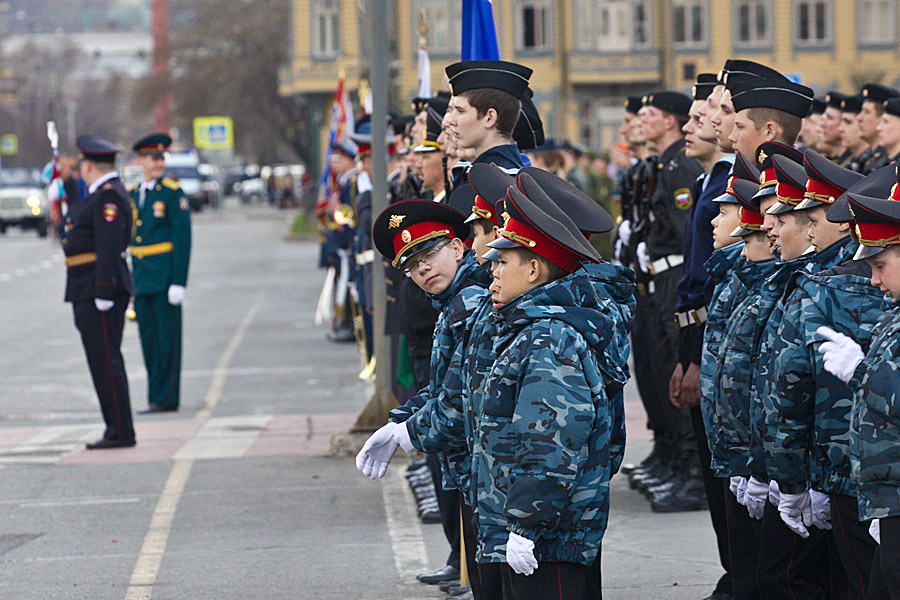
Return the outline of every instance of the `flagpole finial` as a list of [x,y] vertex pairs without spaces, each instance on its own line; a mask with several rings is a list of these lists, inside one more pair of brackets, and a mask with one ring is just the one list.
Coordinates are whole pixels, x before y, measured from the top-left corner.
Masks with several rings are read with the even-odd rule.
[[419,49],[425,49],[427,45],[427,35],[429,30],[425,8],[420,8],[420,14],[419,23],[417,27]]

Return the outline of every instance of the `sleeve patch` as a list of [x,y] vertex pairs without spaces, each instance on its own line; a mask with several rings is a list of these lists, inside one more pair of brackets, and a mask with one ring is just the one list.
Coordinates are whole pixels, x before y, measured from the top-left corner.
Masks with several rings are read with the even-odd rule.
[[190,208],[190,204],[188,199],[186,196],[182,196],[179,201],[179,206],[182,211],[188,211]]
[[115,203],[105,203],[102,210],[104,219],[108,222],[113,222],[117,218],[119,209]]
[[689,188],[680,188],[674,192],[674,198],[676,206],[679,210],[688,210],[692,205],[692,195]]

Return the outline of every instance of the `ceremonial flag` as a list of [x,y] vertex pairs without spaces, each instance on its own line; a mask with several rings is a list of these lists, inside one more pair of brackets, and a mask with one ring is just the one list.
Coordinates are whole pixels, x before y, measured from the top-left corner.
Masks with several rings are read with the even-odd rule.
[[462,60],[499,60],[499,51],[492,9],[492,0],[463,0],[462,17]]
[[422,98],[428,98],[432,97],[431,78],[431,70],[430,59],[426,48],[418,48],[418,84],[417,97]]
[[320,187],[319,202],[326,201],[331,196],[332,186],[332,174],[331,170],[332,146],[336,143],[349,144],[349,134],[353,132],[353,115],[349,97],[344,91],[344,72],[340,71],[335,97],[332,106],[330,128]]

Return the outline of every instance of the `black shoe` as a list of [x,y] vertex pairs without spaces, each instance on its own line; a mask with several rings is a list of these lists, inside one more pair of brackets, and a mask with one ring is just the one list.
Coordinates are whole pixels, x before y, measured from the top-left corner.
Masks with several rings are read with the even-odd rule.
[[662,513],[683,512],[707,509],[707,500],[705,492],[702,482],[694,483],[693,482],[679,489],[674,489],[670,492],[664,495],[654,496],[651,502],[651,508],[653,512]]
[[96,441],[86,444],[86,449],[90,450],[132,447],[136,445],[136,441],[133,439],[127,439],[123,440],[119,439],[114,439],[102,438]]
[[460,579],[455,579],[447,581],[443,581],[438,584],[438,588],[444,593],[451,594],[460,588]]
[[458,580],[460,576],[460,572],[459,569],[450,565],[446,565],[443,567],[431,572],[421,573],[416,576],[416,579],[420,582],[431,585],[436,585],[442,582],[447,581]]
[[474,596],[473,592],[470,589],[460,595],[454,597],[458,600],[474,600]]
[[137,414],[149,414],[167,412],[176,412],[179,408],[176,406],[165,406],[161,405],[151,404],[148,408],[137,411]]
[[458,598],[465,598],[467,594],[471,594],[471,588],[468,586],[456,586],[458,587],[451,588],[448,592],[448,596]]

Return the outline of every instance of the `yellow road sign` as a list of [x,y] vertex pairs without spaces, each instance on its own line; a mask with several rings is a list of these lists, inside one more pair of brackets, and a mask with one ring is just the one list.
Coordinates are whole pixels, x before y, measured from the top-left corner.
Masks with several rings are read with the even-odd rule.
[[0,155],[7,155],[5,156],[16,155],[18,152],[18,137],[14,134],[5,134],[0,137]]
[[233,122],[230,117],[218,116],[196,117],[193,122],[194,130],[194,144],[196,148],[208,150],[223,150],[233,148],[234,143],[233,126]]

